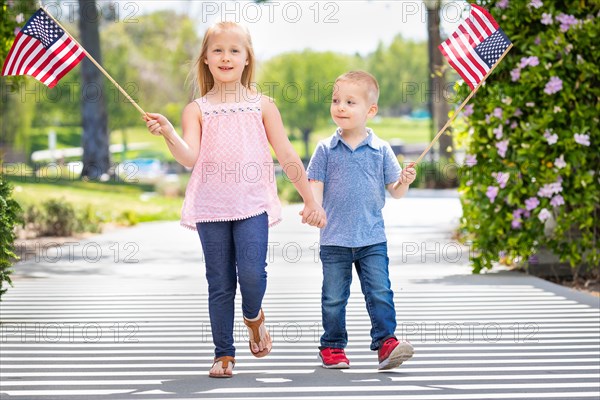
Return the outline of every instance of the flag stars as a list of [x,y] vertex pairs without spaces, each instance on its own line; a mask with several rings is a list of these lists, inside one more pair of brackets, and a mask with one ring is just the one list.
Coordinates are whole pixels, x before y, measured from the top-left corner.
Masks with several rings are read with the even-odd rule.
[[29,20],[24,27],[22,31],[23,33],[32,37],[40,41],[45,48],[49,48],[61,37],[64,32],[48,17],[45,14],[39,13]]

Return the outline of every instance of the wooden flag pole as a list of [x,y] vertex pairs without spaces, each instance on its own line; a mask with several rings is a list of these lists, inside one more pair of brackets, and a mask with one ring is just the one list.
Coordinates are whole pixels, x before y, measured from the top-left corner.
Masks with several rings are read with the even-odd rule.
[[69,35],[74,42],[79,46],[91,62],[95,64],[98,69],[114,84],[129,101],[144,117],[146,113],[129,95],[104,69],[85,49],[52,15],[42,5],[41,7],[67,35]]
[[514,45],[511,43],[489,71],[486,74],[478,85],[474,88],[466,99],[462,103],[452,116],[446,123],[439,131],[432,141],[428,146],[418,158],[418,159],[410,164],[409,167],[412,167],[420,162],[422,159],[437,141],[439,138],[456,118],[460,112],[481,86],[482,86],[486,79],[510,50]]

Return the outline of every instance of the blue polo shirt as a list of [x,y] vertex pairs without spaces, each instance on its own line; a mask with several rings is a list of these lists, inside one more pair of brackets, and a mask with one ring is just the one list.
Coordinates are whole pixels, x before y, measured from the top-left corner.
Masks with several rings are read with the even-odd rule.
[[324,182],[323,207],[327,214],[328,225],[321,230],[320,244],[325,245],[349,247],[362,247],[386,241],[385,230],[382,212],[385,202],[386,185],[396,181],[400,178],[401,167],[389,144],[376,136],[371,129],[367,128],[368,137],[353,150],[342,138],[340,128],[332,136],[319,142],[311,159],[307,171],[308,179]]

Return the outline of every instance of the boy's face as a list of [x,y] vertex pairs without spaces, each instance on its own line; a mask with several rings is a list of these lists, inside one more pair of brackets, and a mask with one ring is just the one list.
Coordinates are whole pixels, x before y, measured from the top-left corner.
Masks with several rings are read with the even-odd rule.
[[363,129],[366,125],[366,121],[377,113],[377,105],[370,100],[369,92],[367,84],[362,82],[355,82],[342,80],[335,83],[330,110],[333,119],[337,126],[344,130]]

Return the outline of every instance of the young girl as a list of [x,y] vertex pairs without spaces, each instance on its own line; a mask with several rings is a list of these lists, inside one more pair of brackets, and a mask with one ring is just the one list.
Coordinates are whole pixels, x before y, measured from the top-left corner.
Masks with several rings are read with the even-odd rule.
[[251,86],[255,62],[250,35],[246,29],[233,22],[220,22],[207,30],[197,62],[198,82],[202,97],[185,106],[182,117],[183,138],[178,135],[169,121],[162,115],[148,113],[145,119],[150,132],[164,137],[171,152],[177,161],[193,170],[186,192],[182,213],[182,225],[198,231],[205,257],[209,296],[209,312],[215,352],[214,363],[208,375],[212,377],[231,377],[235,359],[235,349],[233,342],[234,299],[239,278],[244,320],[249,332],[250,350],[255,357],[263,357],[270,352],[272,345],[261,306],[266,286],[266,258],[269,227],[280,221],[281,206],[278,198],[269,143],[273,148],[278,159],[303,199],[302,222],[319,227],[326,226],[325,212],[313,197],[303,165],[286,136],[279,112],[273,100],[256,92]]

